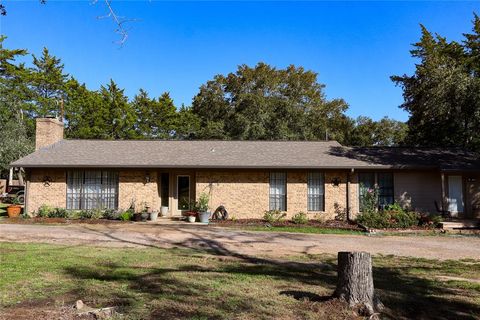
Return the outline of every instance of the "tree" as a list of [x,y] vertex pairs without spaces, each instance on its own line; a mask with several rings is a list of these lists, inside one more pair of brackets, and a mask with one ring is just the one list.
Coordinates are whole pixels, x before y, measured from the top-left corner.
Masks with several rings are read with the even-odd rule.
[[31,79],[29,79],[29,85],[33,93],[32,100],[36,107],[33,116],[59,115],[59,104],[62,99],[65,99],[65,84],[68,78],[68,74],[64,74],[63,71],[64,66],[58,58],[49,54],[49,49],[43,48],[42,55],[39,59],[33,54],[33,67],[31,70]]
[[403,144],[407,131],[407,126],[405,123],[385,117],[379,121],[375,121],[368,117],[363,116],[359,116],[352,124],[346,143],[349,145],[358,146],[397,146]]
[[100,117],[105,128],[101,134],[101,138],[106,139],[127,139],[136,138],[137,136],[135,129],[136,118],[135,111],[124,94],[124,90],[119,88],[113,80],[111,80],[107,87],[102,86],[100,90],[101,100],[101,104],[103,104],[102,113]]
[[323,92],[324,85],[317,82],[317,74],[311,71],[306,71],[301,67],[290,66],[285,69],[277,69],[266,64],[260,63],[253,68],[245,65],[239,66],[237,71],[226,76],[218,75],[212,80],[201,86],[200,91],[193,100],[192,111],[200,118],[201,127],[197,137],[204,138],[253,140],[313,140],[324,139],[327,129],[334,136],[339,130],[338,126],[347,120],[343,113],[349,106],[341,99],[327,100]]
[[0,129],[0,177],[7,178],[8,174],[10,163],[33,151],[34,149],[34,144],[33,139],[28,136],[25,124],[18,119],[13,118],[1,124]]
[[480,18],[475,14],[473,33],[464,35],[466,40],[461,43],[453,41],[449,42],[439,35],[433,35],[422,25],[422,36],[419,42],[415,44],[411,52],[412,57],[419,59],[414,75],[392,76],[392,80],[403,89],[404,102],[400,107],[410,113],[406,143],[419,146],[460,147],[480,151],[480,81],[479,74]]
[[29,90],[27,81],[30,75],[29,71],[23,63],[15,64],[16,60],[27,55],[27,50],[23,49],[16,49],[10,50],[4,47],[3,44],[6,38],[5,36],[0,36],[0,123],[8,122],[13,119],[23,121],[29,134],[33,134],[33,122],[25,115],[31,110],[31,106],[26,102],[31,94]]
[[343,300],[348,303],[350,307],[357,307],[360,315],[368,316],[372,319],[378,319],[378,317],[372,317],[376,312],[381,311],[384,307],[375,293],[373,280],[372,267],[372,261],[370,253],[364,252],[338,252],[338,277],[337,286],[333,296]]
[[147,92],[141,89],[132,102],[132,106],[135,111],[137,124],[136,127],[137,136],[145,138],[157,138],[166,139],[171,137],[175,130],[175,126],[176,108],[168,93],[163,93],[158,100],[149,98]]
[[200,129],[200,123],[201,121],[199,117],[193,112],[191,108],[187,108],[183,104],[180,109],[177,113],[175,119],[175,131],[173,135],[173,138],[181,140],[185,139],[194,139],[198,137],[198,133]]
[[97,92],[88,90],[85,85],[72,78],[65,85],[66,90],[65,111],[66,128],[65,133],[68,138],[86,139],[99,138],[106,138],[108,135],[108,126],[105,120],[105,115],[108,111],[101,95]]

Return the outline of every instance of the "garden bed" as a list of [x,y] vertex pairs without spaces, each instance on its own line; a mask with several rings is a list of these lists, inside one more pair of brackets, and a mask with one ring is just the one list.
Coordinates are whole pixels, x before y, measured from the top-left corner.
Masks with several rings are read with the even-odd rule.
[[55,218],[40,217],[24,218],[23,217],[13,218],[3,217],[0,221],[1,223],[24,224],[110,224],[127,223],[131,221],[112,220],[104,219],[77,219]]
[[357,231],[363,231],[364,229],[360,227],[357,223],[349,221],[335,220],[320,221],[318,220],[310,220],[304,224],[297,224],[293,222],[288,220],[271,223],[269,223],[262,219],[236,219],[234,220],[214,221],[215,225],[221,226],[234,227],[313,227],[325,229],[339,229]]

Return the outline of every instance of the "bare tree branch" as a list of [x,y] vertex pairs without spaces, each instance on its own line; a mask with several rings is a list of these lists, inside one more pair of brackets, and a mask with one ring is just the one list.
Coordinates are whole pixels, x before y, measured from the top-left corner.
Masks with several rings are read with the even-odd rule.
[[[111,0],[104,0],[104,2],[108,10],[108,12],[105,16],[101,16],[97,17],[98,19],[111,18],[117,26],[117,28],[115,32],[120,35],[120,40],[116,42],[121,46],[125,43],[128,37],[128,32],[126,28],[125,29],[125,25],[129,22],[138,21],[135,19],[130,19],[120,16],[117,15],[113,8],[111,4]],[[94,0],[92,4],[96,4],[99,0]]]

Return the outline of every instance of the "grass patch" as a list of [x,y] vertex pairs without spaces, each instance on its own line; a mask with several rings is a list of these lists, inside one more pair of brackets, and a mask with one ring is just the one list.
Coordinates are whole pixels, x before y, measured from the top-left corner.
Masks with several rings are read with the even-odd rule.
[[[68,304],[80,299],[91,306],[118,306],[127,319],[322,319],[356,319],[341,302],[328,299],[336,285],[336,257],[332,255],[311,255],[289,256],[281,260],[241,255],[226,251],[221,256],[207,250],[140,248],[104,248],[39,244],[0,243],[0,312],[11,318],[23,309],[30,309],[30,318],[36,318],[37,308],[57,308],[61,300]],[[480,260],[441,261],[390,256],[376,256],[374,260],[374,279],[376,288],[381,299],[387,307],[385,318],[406,319],[415,318],[474,319],[480,315],[480,289],[478,285],[467,281],[438,281],[435,276],[453,276],[465,279],[480,279]]]

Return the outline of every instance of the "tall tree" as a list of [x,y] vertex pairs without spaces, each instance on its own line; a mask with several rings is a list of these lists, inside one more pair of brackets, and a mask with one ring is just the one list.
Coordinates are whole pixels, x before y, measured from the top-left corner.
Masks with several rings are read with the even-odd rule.
[[129,104],[128,99],[124,94],[124,90],[119,88],[117,84],[112,79],[106,87],[102,86],[100,90],[101,102],[104,106],[104,111],[101,117],[106,128],[103,132],[101,137],[105,139],[127,139],[136,138],[137,134],[135,130],[136,117],[135,112],[131,104]]
[[48,49],[44,47],[41,57],[38,58],[33,54],[33,65],[31,78],[29,82],[33,93],[32,99],[36,107],[34,116],[59,115],[60,100],[65,99],[65,84],[68,78],[68,74],[64,74],[64,65],[62,64],[60,59],[50,54]]
[[142,89],[134,98],[132,102],[132,106],[135,111],[137,120],[136,129],[138,136],[144,138],[157,138],[166,139],[171,137],[175,130],[176,107],[174,105],[173,101],[168,93],[163,93],[158,100],[149,98],[148,93]]
[[11,50],[4,47],[5,36],[0,36],[0,124],[12,120],[23,122],[27,128],[27,132],[33,134],[33,123],[26,115],[31,110],[31,106],[26,102],[31,94],[28,85],[28,80],[30,76],[29,70],[25,67],[24,63],[16,63],[16,60],[27,55],[26,49],[15,49]]
[[239,66],[237,72],[226,75],[218,75],[212,80],[201,86],[200,91],[193,100],[192,110],[200,119],[202,124],[197,137],[204,138],[231,139],[291,140],[324,139],[326,131],[330,131],[333,137],[339,131],[338,124],[343,124],[346,119],[344,112],[348,106],[342,99],[327,100],[323,92],[324,85],[317,82],[317,74],[311,71],[307,71],[300,67],[290,66],[285,69],[277,69],[266,64],[260,63],[253,68],[245,65]]
[[68,138],[88,139],[97,138],[107,138],[109,127],[105,119],[105,114],[109,112],[106,105],[102,99],[102,97],[98,92],[88,90],[85,84],[81,84],[76,80],[72,78],[65,84],[66,92],[65,109],[66,129],[65,133]]
[[392,80],[403,89],[404,103],[400,106],[410,114],[406,143],[414,145],[437,146],[459,146],[480,151],[480,85],[478,57],[478,49],[480,45],[480,19],[475,14],[473,34],[465,34],[465,40],[461,43],[454,41],[450,42],[439,35],[434,35],[422,26],[422,36],[419,42],[415,43],[411,55],[419,60],[413,75],[393,76]]

